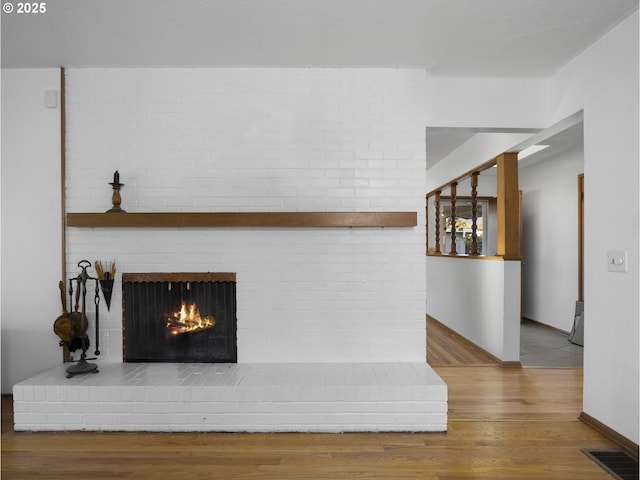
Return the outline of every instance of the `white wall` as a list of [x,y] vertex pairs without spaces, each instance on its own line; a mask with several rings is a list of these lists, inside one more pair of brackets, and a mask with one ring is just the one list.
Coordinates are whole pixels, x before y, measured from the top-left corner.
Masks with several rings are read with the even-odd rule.
[[[639,227],[639,127],[638,116],[639,94],[639,18],[636,12],[551,78],[549,125],[584,108],[585,238],[585,335],[584,379],[584,411],[633,441],[639,444],[639,321]],[[612,273],[607,271],[607,250],[624,250],[628,252],[628,273]]]
[[2,393],[10,393],[13,384],[63,361],[57,339],[52,329],[54,320],[61,314],[58,285],[61,273],[60,141],[60,108],[45,108],[45,91],[50,90],[60,91],[60,70],[8,70],[2,69],[2,131],[1,188],[2,230],[1,275]]
[[429,76],[426,84],[428,95],[426,106],[427,127],[471,127],[484,129],[503,128],[541,128],[545,125],[546,109],[547,81],[539,79],[466,78]]
[[583,146],[579,145],[556,156],[519,170],[519,186],[523,193],[523,227],[522,246],[524,259],[522,311],[523,316],[567,332],[572,329],[575,305],[578,298],[578,209],[577,178],[584,170],[584,155]]
[[[74,272],[79,259],[117,260],[118,272],[237,271],[238,361],[247,362],[425,361],[424,206],[424,71],[408,70],[290,69],[67,69],[67,123],[68,212],[105,211],[111,206],[110,182],[116,168],[121,173],[123,208],[130,212],[169,211],[418,211],[418,228],[207,229],[68,229],[68,270]],[[121,286],[118,274],[110,313],[101,312],[103,361],[121,361]]]

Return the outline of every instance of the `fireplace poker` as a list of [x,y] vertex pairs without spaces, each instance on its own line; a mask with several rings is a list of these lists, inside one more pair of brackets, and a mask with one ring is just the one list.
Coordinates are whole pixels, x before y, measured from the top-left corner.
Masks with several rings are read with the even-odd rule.
[[78,313],[79,306],[79,302],[81,290],[81,280],[78,276],[77,281],[77,287],[75,297],[74,311]]
[[99,304],[100,300],[99,295],[99,283],[96,279],[95,284],[95,294],[94,298],[95,310],[95,350],[94,354],[97,356],[100,355],[99,344]]

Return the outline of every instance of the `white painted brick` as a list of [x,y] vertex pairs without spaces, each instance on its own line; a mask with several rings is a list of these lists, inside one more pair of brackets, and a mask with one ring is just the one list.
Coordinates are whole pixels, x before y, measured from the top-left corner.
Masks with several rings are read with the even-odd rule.
[[30,403],[21,401],[16,401],[14,396],[13,407],[13,412],[16,413],[25,413],[30,411]]
[[22,428],[18,426],[22,425],[26,426],[37,425],[46,425],[48,421],[48,417],[46,413],[22,412],[14,412],[14,424],[19,427],[16,428],[17,431],[32,430],[38,430],[31,428]]
[[64,403],[64,412],[72,414],[82,414],[95,412],[100,411],[101,407],[101,403],[97,403],[92,401],[79,401],[75,400],[73,401],[69,401]]
[[30,413],[61,413],[65,412],[65,403],[61,402],[39,402],[35,403],[32,403],[30,409]]
[[165,414],[171,412],[171,405],[167,402],[157,401],[159,402],[151,402],[147,400],[147,401],[133,404],[133,412],[137,414]]
[[[418,212],[418,225],[424,225],[424,120],[417,115],[424,98],[422,72],[397,70],[368,72],[346,69],[68,69],[67,206],[69,211],[105,211],[110,205],[111,190],[108,183],[115,168],[121,171],[123,207],[130,211],[199,211],[412,210]],[[331,357],[338,361],[365,360],[372,350],[379,354],[369,360],[424,359],[424,347],[411,339],[424,325],[424,301],[415,301],[407,308],[407,291],[424,294],[423,236],[419,229],[328,229],[295,230],[261,229],[155,229],[151,232],[134,229],[68,229],[69,273],[81,258],[117,259],[122,271],[210,270],[216,268],[238,272],[239,357],[241,361],[305,361]],[[328,338],[284,354],[284,347],[315,333],[313,321],[290,323],[286,332],[269,329],[281,315],[312,319],[334,317],[337,337],[353,327],[354,308],[377,328],[360,325],[363,341],[333,348]],[[120,314],[121,295],[116,294],[109,314],[101,313],[103,325],[103,360],[121,361]],[[414,328],[405,330],[390,349],[384,321],[389,312],[399,311]],[[410,270],[415,275],[401,283],[388,267],[392,264],[400,275]],[[380,252],[379,244],[388,245],[392,253]],[[340,302],[326,292],[341,292]],[[350,263],[351,271],[336,266]]]
[[107,414],[125,414],[131,412],[131,405],[127,403],[119,402],[111,402],[107,403],[103,403],[99,404],[99,412]]
[[[75,413],[47,413],[46,416],[46,421],[42,424],[47,424],[52,426],[56,426],[59,428],[66,425],[77,425],[83,423],[85,416],[80,414],[80,416]],[[19,423],[16,419],[14,423]],[[36,418],[32,417],[32,421]]]

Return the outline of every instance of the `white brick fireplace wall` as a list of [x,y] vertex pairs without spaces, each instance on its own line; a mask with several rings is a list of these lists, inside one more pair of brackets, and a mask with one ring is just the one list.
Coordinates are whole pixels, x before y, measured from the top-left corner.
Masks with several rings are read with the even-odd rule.
[[371,69],[193,69],[66,69],[67,119],[67,212],[102,212],[110,208],[113,171],[120,170],[122,206],[127,212],[363,211],[417,211],[418,228],[67,228],[68,273],[74,275],[80,259],[117,261],[117,276],[110,312],[101,303],[101,361],[122,361],[121,272],[237,271],[238,362],[425,362],[425,318],[424,205],[425,184],[424,72],[419,70]]

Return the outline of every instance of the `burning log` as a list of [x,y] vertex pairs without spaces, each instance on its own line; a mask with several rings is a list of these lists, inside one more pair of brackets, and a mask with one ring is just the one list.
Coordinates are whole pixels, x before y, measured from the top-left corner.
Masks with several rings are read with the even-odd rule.
[[216,324],[215,318],[211,315],[201,316],[196,304],[192,304],[187,308],[186,302],[182,302],[180,310],[168,317],[166,325],[168,332],[172,335],[176,335],[190,332],[194,332],[214,328]]

